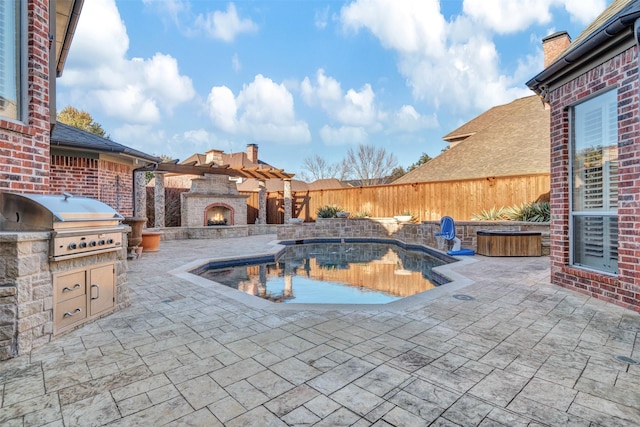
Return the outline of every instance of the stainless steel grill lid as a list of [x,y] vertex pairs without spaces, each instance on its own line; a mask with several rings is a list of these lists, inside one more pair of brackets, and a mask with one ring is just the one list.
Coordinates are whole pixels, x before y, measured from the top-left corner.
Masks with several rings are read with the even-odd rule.
[[75,197],[67,193],[60,195],[46,195],[15,193],[0,193],[0,206],[2,217],[2,228],[13,230],[50,230],[58,228],[72,228],[102,226],[116,226],[123,217],[117,211],[104,203],[94,199],[83,197]]

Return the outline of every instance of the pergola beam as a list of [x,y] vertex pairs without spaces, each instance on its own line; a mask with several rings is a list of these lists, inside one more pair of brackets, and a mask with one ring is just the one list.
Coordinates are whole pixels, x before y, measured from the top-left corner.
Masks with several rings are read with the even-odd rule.
[[291,179],[295,174],[290,174],[281,169],[252,167],[231,167],[227,165],[219,166],[213,164],[198,166],[191,163],[187,164],[167,163],[159,163],[156,165],[149,165],[136,170],[140,171],[163,172],[190,175],[204,175],[209,174],[224,175],[236,177],[254,178],[261,179]]

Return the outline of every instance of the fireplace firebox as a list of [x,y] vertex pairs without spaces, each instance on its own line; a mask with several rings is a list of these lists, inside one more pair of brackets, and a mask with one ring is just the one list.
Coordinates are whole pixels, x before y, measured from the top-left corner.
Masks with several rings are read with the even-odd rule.
[[242,195],[238,192],[235,181],[230,181],[227,175],[206,175],[202,177],[193,179],[190,191],[181,194],[182,226],[192,227],[211,226],[218,226],[247,225],[247,201],[248,195]]

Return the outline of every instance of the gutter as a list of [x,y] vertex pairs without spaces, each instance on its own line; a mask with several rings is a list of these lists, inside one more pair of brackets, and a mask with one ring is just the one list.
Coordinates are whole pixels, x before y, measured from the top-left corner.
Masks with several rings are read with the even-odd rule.
[[592,56],[598,51],[600,47],[629,29],[640,16],[640,3],[627,13],[614,19],[588,38],[578,45],[526,83],[528,87],[539,95],[544,97],[547,93],[547,83],[552,77],[567,73],[576,68],[588,58]]

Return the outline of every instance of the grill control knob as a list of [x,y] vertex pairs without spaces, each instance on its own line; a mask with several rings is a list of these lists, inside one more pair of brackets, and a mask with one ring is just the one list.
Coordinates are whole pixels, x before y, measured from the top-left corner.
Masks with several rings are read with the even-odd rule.
[[89,246],[91,247],[95,247],[97,244],[95,240],[93,240],[89,242]]
[[105,245],[105,241],[106,240],[102,239],[98,241],[98,245],[100,246]]
[[86,248],[87,246],[87,242],[83,241],[84,242],[80,242],[78,246],[80,248]]
[[75,242],[73,242],[69,244],[68,247],[69,250],[74,250],[78,247],[77,246]]
[[108,238],[110,239],[107,239],[106,243],[109,244],[109,245],[114,243],[114,239],[112,238]]

